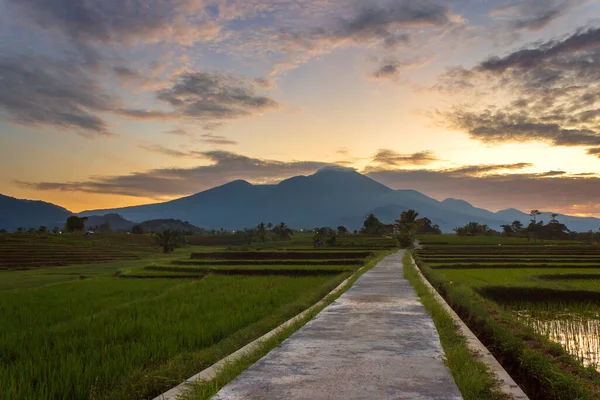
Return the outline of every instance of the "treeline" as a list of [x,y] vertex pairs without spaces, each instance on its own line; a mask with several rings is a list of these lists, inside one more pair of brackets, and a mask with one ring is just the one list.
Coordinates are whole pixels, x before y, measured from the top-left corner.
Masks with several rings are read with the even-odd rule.
[[501,225],[502,230],[498,231],[491,228],[487,225],[476,222],[471,222],[461,227],[454,228],[455,233],[460,236],[493,236],[520,237],[535,241],[552,240],[568,240],[591,241],[596,241],[600,243],[600,227],[597,231],[579,232],[571,231],[565,224],[560,222],[557,218],[559,214],[552,214],[552,218],[547,224],[542,221],[538,221],[537,217],[542,214],[537,210],[532,210],[530,214],[532,218],[527,226],[517,220],[512,222],[511,224]]

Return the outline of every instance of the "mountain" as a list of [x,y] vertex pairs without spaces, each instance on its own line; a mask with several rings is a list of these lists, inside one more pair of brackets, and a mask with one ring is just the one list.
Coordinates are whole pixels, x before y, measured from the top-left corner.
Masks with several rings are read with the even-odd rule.
[[112,231],[130,231],[136,223],[125,219],[121,216],[113,213],[100,216],[101,215],[96,215],[88,216],[88,219],[85,223],[86,229],[98,227],[104,224],[109,224]]
[[39,228],[42,224],[50,229],[56,226],[60,227],[64,226],[67,218],[73,214],[64,208],[58,206],[47,202],[19,199],[0,194],[0,229],[5,229],[9,231],[14,231],[20,227],[25,229],[34,228]]
[[[557,219],[568,227],[572,231],[584,232],[590,230],[596,231],[600,229],[600,219],[591,217],[580,217],[570,216],[562,214],[558,214]],[[530,214],[525,213],[515,209],[508,209],[506,210],[498,211],[495,215],[503,219],[511,222],[517,220],[521,222],[525,225],[529,224],[531,218]],[[538,221],[549,222],[552,218],[552,212],[543,212],[536,217]]]
[[189,223],[180,220],[170,219],[160,219],[156,220],[151,220],[143,222],[139,226],[143,232],[161,232],[168,229],[170,230],[181,231],[196,233],[203,233],[204,229],[200,228]]
[[[402,211],[412,208],[429,218],[446,232],[472,221],[477,221],[496,229],[517,219],[527,224],[530,218],[528,214],[512,209],[494,212],[475,207],[464,201],[456,199],[436,200],[414,190],[394,190],[353,170],[337,168],[324,168],[309,176],[297,176],[273,185],[255,185],[239,180],[189,196],[163,203],[106,210],[94,210],[80,213],[84,216],[111,213],[117,213],[127,220],[138,222],[155,219],[179,219],[206,229],[233,229],[237,230],[254,226],[261,222],[285,222],[291,227],[309,229],[318,226],[336,226],[343,225],[352,230],[359,229],[366,215],[374,212],[383,222],[390,223],[397,219]],[[600,219],[560,216],[560,220],[574,230],[586,231],[600,227]],[[541,220],[550,221],[545,212]]]
[[[531,218],[529,214],[515,209],[502,210],[495,213],[472,205],[465,201],[451,198],[439,201],[414,190],[394,190],[353,170],[340,168],[324,168],[309,176],[297,176],[272,185],[254,185],[240,179],[193,195],[162,203],[103,210],[92,210],[83,212],[78,215],[90,217],[87,226],[96,226],[108,222],[114,230],[130,230],[133,225],[152,220],[162,220],[149,224],[150,231],[164,225],[174,229],[221,229],[238,230],[254,226],[262,222],[286,222],[290,227],[309,229],[319,226],[337,227],[343,225],[352,230],[360,228],[366,216],[372,212],[386,223],[391,223],[398,218],[401,212],[411,208],[438,224],[444,232],[448,232],[471,221],[476,221],[498,230],[500,226],[518,220],[527,225]],[[0,228],[14,230],[18,227],[62,226],[71,212],[55,205],[38,201],[21,200],[0,195]],[[600,226],[600,219],[559,215],[558,219],[571,229],[577,231],[597,230]],[[551,213],[545,212],[537,218],[547,223],[551,218]]]

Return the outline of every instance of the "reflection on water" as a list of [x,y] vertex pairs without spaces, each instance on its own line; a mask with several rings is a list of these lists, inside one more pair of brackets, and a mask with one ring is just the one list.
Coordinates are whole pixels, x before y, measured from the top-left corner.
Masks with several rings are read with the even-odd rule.
[[600,319],[594,318],[587,318],[565,313],[559,316],[555,314],[550,318],[545,318],[541,315],[534,316],[530,313],[521,311],[518,313],[520,319],[540,334],[547,336],[551,340],[561,344],[569,353],[582,361],[585,366],[595,366],[600,372]]

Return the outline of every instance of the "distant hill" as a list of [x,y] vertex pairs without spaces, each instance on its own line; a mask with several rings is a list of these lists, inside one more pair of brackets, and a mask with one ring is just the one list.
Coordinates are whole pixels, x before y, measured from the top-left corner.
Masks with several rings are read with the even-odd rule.
[[154,232],[161,232],[168,229],[172,230],[189,232],[190,231],[194,233],[203,233],[204,229],[201,228],[180,220],[170,219],[157,219],[143,222],[139,224],[133,224],[140,226],[143,232],[147,233]]
[[21,227],[25,229],[34,228],[39,228],[42,224],[50,229],[56,226],[63,228],[67,218],[73,214],[66,209],[47,202],[19,199],[0,194],[0,229],[5,229],[9,231],[14,231]]
[[[163,203],[104,210],[85,211],[82,215],[118,213],[128,220],[139,222],[152,219],[179,219],[207,229],[241,229],[254,226],[261,222],[286,222],[290,227],[309,229],[319,226],[335,226],[343,225],[352,230],[360,228],[365,217],[370,213],[376,214],[383,222],[390,223],[397,219],[402,211],[412,208],[429,218],[446,232],[472,221],[477,221],[496,229],[519,218],[524,224],[529,222],[528,214],[515,210],[507,210],[496,213],[473,206],[467,202],[456,199],[447,199],[441,202],[414,190],[394,190],[353,170],[337,168],[325,168],[309,176],[297,176],[273,185],[252,185],[242,179],[189,196]],[[559,217],[571,229],[580,231],[595,230],[600,226],[600,218]],[[544,213],[544,219],[549,220]]]
[[101,216],[97,215],[89,216],[87,221],[85,223],[86,229],[89,229],[103,225],[103,224],[108,223],[112,231],[130,231],[136,223],[125,219],[118,214],[108,214]]
[[[421,216],[427,216],[445,232],[452,232],[454,228],[475,220],[500,231],[502,224],[509,224],[516,220],[528,225],[530,217],[527,213],[514,209],[503,210],[495,213],[472,205],[465,201],[457,199],[436,200],[414,190],[394,190],[353,170],[338,168],[324,168],[309,176],[297,176],[272,185],[254,185],[242,180],[237,180],[193,195],[162,203],[103,210],[92,210],[83,212],[78,215],[90,217],[87,226],[96,226],[108,221],[113,230],[129,230],[136,224],[145,223],[148,231],[158,231],[164,229],[189,230],[199,232],[203,229],[220,229],[237,230],[255,226],[261,222],[285,222],[291,227],[299,229],[311,229],[315,227],[345,225],[349,230],[359,229],[368,213],[373,213],[386,223],[391,223],[398,218],[401,212],[410,208],[417,210]],[[0,195],[0,228],[14,230],[18,227],[62,226],[71,212],[55,205],[38,201],[21,200]],[[559,215],[558,219],[572,230],[578,231],[599,230],[600,219]],[[547,222],[551,219],[550,212],[544,212],[538,219]]]

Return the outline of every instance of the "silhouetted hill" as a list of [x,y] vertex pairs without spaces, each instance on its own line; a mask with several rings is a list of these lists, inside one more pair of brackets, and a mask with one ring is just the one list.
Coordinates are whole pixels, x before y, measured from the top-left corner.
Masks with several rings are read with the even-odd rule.
[[130,231],[132,227],[136,225],[136,223],[125,219],[121,216],[113,213],[114,214],[107,214],[102,216],[98,215],[88,216],[88,219],[85,223],[87,229],[100,226],[106,223],[109,224],[112,231]]
[[[242,180],[237,180],[193,195],[162,203],[105,210],[86,211],[79,215],[91,217],[88,226],[96,226],[108,221],[113,230],[129,230],[134,225],[149,220],[148,231],[165,229],[164,228],[196,231],[200,229],[241,229],[254,226],[261,222],[286,222],[290,227],[309,229],[319,226],[335,227],[343,225],[352,230],[359,229],[367,214],[374,213],[385,223],[391,223],[398,218],[401,212],[410,208],[417,210],[421,216],[426,216],[441,227],[444,232],[448,232],[471,221],[476,221],[499,230],[501,225],[518,220],[527,225],[530,219],[529,214],[515,209],[502,210],[496,213],[473,206],[467,202],[457,199],[447,199],[441,202],[414,190],[394,190],[353,170],[338,168],[324,168],[309,176],[297,176],[273,185],[254,185]],[[62,226],[71,213],[65,209],[49,203],[17,199],[0,195],[0,228],[14,230],[18,227]],[[559,215],[558,219],[571,229],[577,231],[597,230],[600,226],[600,219]],[[545,212],[537,218],[547,223],[551,218],[550,213]],[[179,220],[177,223],[164,220]],[[158,219],[164,222],[151,222]]]
[[[596,231],[600,229],[600,219],[591,217],[580,217],[570,216],[562,214],[558,214],[557,219],[568,227],[572,231],[584,232],[590,230]],[[514,209],[500,210],[495,214],[500,218],[511,222],[516,220],[520,221],[524,225],[528,225],[532,217],[527,213]],[[537,216],[537,221],[542,221],[547,224],[552,218],[552,212],[542,212],[542,214]]]
[[[519,215],[510,210],[495,213],[476,207],[462,200],[448,199],[441,202],[414,190],[394,190],[353,170],[337,168],[325,168],[309,176],[298,176],[283,181],[275,185],[253,185],[245,181],[239,180],[186,197],[163,203],[98,211],[86,211],[81,215],[90,215],[109,212],[121,214],[126,219],[139,222],[151,219],[179,219],[207,229],[241,229],[254,226],[261,222],[286,222],[290,227],[310,229],[319,226],[335,226],[343,225],[352,230],[359,229],[366,215],[374,212],[383,222],[390,223],[397,219],[402,211],[412,208],[429,218],[446,232],[451,232],[456,227],[474,220],[500,230],[500,225],[524,218],[523,223],[529,222],[529,215],[516,210]],[[561,221],[565,222],[571,229],[582,230],[596,229],[600,224],[600,220],[595,218],[562,217]]]
[[56,226],[61,228],[65,225],[66,220],[72,213],[65,209],[56,205],[47,202],[19,199],[0,194],[0,229],[5,229],[9,231],[14,231],[20,227],[25,229],[32,228],[39,228],[42,224],[50,229]]
[[155,220],[151,220],[140,223],[139,225],[145,233],[154,232],[161,232],[168,229],[178,231],[183,231],[187,232],[190,231],[194,233],[203,233],[204,229],[193,225],[188,222],[172,219],[159,219]]

